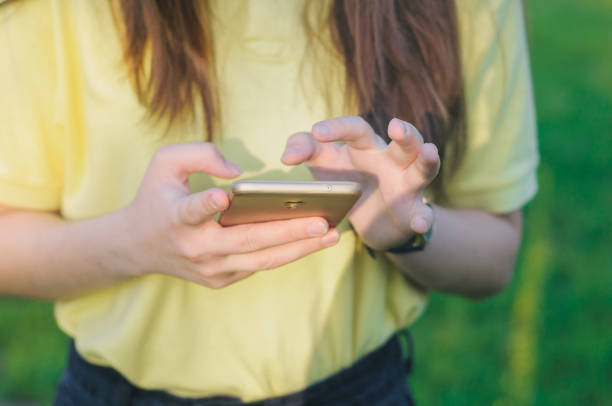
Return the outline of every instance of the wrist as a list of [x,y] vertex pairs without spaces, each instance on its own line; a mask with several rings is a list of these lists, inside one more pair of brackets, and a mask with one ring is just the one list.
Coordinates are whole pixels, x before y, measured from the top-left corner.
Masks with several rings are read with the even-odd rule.
[[98,255],[103,268],[109,273],[123,279],[127,279],[140,276],[145,273],[142,258],[143,250],[134,246],[138,238],[138,232],[136,227],[132,224],[133,218],[131,211],[130,206],[124,208],[95,219],[97,223],[93,230],[96,234],[93,239],[100,249]]
[[414,233],[408,240],[385,250],[384,252],[388,253],[397,254],[401,254],[419,251],[423,251],[429,243],[433,234],[433,225],[426,232],[422,234],[418,233]]
[[[402,241],[380,251],[386,254],[406,254],[425,250],[425,249],[431,240],[433,233],[433,220],[430,226],[424,233],[412,232],[411,235]],[[374,249],[364,244],[366,249],[371,256],[375,259],[375,253]],[[425,205],[429,207],[433,212],[433,206],[425,201]]]

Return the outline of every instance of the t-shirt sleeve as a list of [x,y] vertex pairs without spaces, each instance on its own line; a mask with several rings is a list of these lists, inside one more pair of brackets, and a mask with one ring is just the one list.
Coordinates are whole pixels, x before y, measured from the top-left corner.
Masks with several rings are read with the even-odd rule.
[[50,2],[41,0],[9,2],[0,6],[0,204],[20,208],[38,210],[58,210],[60,206],[62,185],[62,142],[55,122],[54,101],[56,78],[54,55],[53,27],[50,18]]
[[464,158],[456,172],[450,175],[447,190],[451,205],[455,207],[483,209],[495,213],[506,213],[520,208],[533,198],[537,190],[536,170],[539,160],[537,146],[535,112],[523,12],[520,0],[468,0],[457,3],[464,73],[467,120],[467,140]]

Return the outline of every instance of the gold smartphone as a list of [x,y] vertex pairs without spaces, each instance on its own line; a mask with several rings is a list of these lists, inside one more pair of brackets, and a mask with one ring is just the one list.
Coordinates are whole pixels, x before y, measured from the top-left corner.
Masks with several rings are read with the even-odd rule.
[[298,182],[282,181],[235,181],[232,186],[230,207],[220,215],[219,223],[224,226],[278,220],[283,220],[301,217],[322,217],[326,219],[331,227],[336,226],[344,217],[359,198],[361,194],[361,187],[359,183],[344,181],[329,182],[317,181],[302,181]]

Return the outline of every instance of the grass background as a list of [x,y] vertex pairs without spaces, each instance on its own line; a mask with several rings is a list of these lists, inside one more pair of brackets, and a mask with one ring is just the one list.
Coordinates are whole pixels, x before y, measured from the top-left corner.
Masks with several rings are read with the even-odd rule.
[[[532,64],[538,112],[541,156],[540,194],[525,210],[525,237],[515,280],[509,289],[492,299],[476,302],[434,294],[427,315],[415,325],[414,331],[417,353],[412,385],[420,405],[597,405],[612,404],[612,231],[612,45],[612,0],[528,0],[527,8]],[[0,405],[17,398],[49,405],[64,362],[67,339],[55,327],[50,304],[0,297]]]

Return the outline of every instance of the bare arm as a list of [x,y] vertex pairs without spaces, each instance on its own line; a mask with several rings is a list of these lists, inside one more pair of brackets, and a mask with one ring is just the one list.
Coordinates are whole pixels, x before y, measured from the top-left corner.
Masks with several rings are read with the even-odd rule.
[[56,213],[29,212],[0,207],[0,251],[4,253],[0,259],[0,294],[5,294],[49,300],[74,296],[122,282],[130,278],[130,273],[135,273],[124,261],[125,257],[118,255],[122,245],[127,245],[126,236],[130,234],[122,220],[123,212],[118,212],[92,220],[70,223],[63,220]]
[[72,297],[120,283],[135,277],[152,273],[162,273],[214,288],[219,288],[243,279],[257,271],[275,268],[335,244],[339,237],[338,230],[330,228],[323,218],[306,218],[222,227],[214,219],[214,215],[228,207],[229,199],[225,191],[215,188],[189,195],[187,176],[193,172],[205,172],[215,176],[233,178],[239,174],[239,169],[224,159],[213,145],[206,143],[184,143],[161,148],[155,155],[134,201],[121,210],[93,219],[69,222],[55,214],[0,208],[0,294],[5,294],[46,299],[59,299]]
[[464,295],[475,299],[485,297],[501,291],[511,280],[521,237],[522,216],[519,210],[506,215],[498,216],[482,211],[445,209],[441,207],[434,207],[435,216],[433,237],[431,242],[424,251],[404,254],[385,254],[411,279],[419,285],[442,292]]

